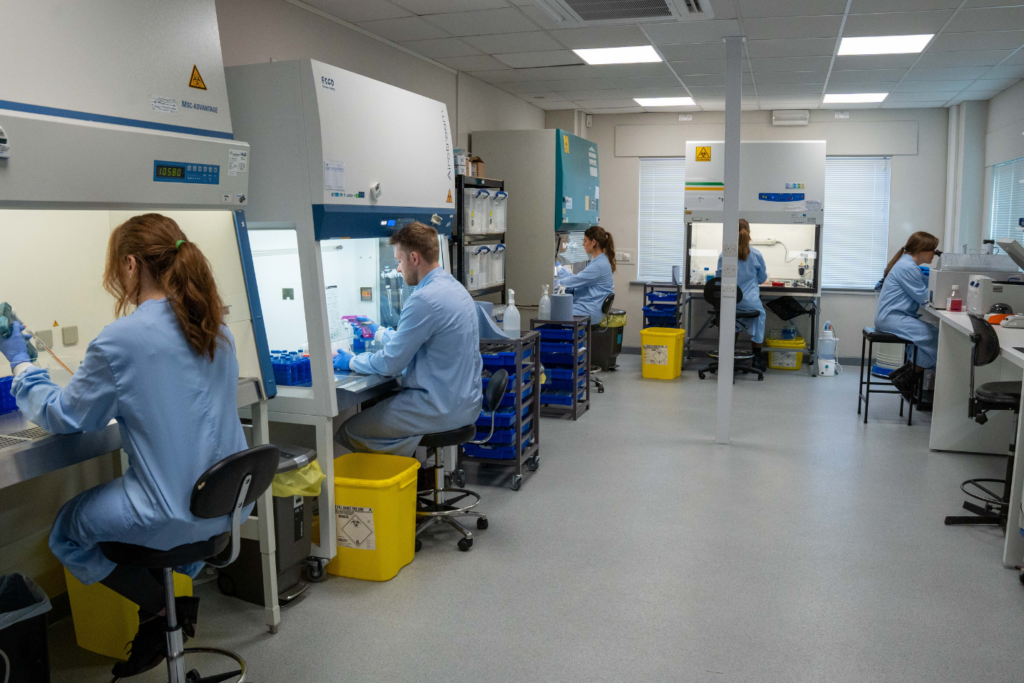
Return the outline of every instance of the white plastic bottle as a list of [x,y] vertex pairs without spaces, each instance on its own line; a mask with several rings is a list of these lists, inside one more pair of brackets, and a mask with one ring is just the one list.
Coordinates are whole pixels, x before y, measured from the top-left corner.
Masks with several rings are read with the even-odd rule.
[[520,314],[515,306],[514,295],[514,290],[508,289],[508,304],[504,312],[503,325],[503,330],[508,338],[516,339],[521,336],[521,323]]
[[538,311],[538,319],[543,320],[551,320],[551,309],[550,286],[546,284],[542,286],[542,295],[539,302]]
[[954,284],[952,287],[951,296],[947,298],[947,303],[946,307],[948,312],[961,312],[963,309],[963,301],[960,295],[958,285]]

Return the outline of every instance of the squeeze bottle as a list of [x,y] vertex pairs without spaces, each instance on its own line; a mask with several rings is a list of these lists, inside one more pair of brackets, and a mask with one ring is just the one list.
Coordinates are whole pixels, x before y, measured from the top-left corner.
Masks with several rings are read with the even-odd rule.
[[514,295],[514,290],[508,289],[508,304],[504,312],[503,325],[503,330],[509,338],[515,339],[521,337],[521,327],[520,314],[515,306]]
[[538,319],[543,320],[551,320],[551,310],[550,287],[546,284],[542,286],[542,295],[539,302],[538,311]]

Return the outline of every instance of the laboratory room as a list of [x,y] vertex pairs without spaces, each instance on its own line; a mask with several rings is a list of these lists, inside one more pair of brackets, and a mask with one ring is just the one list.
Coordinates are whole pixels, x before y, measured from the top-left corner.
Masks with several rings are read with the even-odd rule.
[[0,216],[0,683],[231,683],[268,681],[838,683],[1024,680],[1024,431],[1024,3],[1004,0],[183,0],[0,0]]

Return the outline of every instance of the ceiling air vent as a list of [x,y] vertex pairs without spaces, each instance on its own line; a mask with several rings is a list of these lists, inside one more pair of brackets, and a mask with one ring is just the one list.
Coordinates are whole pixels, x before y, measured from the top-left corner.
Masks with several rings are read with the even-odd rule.
[[696,19],[709,19],[713,17],[708,0],[533,0],[536,4],[562,26],[595,25],[614,23],[630,23],[650,21],[684,21]]

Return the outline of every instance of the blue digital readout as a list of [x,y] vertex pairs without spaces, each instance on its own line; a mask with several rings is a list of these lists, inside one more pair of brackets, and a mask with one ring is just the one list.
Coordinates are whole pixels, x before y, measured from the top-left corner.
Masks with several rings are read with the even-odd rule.
[[759,193],[759,200],[763,201],[780,202],[785,202],[802,201],[806,198],[804,193]]
[[157,182],[172,182],[198,184],[219,185],[220,166],[213,164],[200,164],[184,162],[174,162],[155,160],[154,165],[153,180]]

